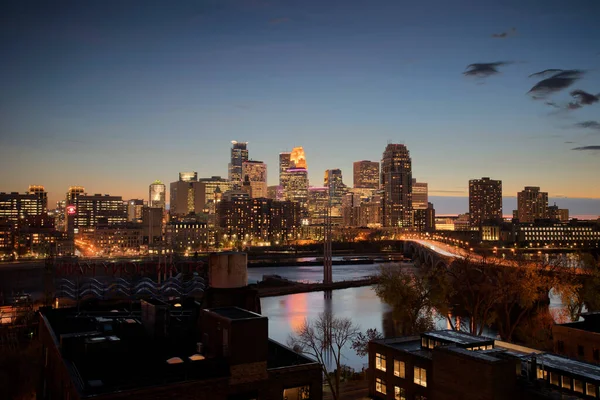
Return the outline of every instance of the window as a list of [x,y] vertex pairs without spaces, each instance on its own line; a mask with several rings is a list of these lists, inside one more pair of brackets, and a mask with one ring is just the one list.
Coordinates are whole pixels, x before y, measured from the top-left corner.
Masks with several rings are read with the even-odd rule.
[[376,378],[376,391],[382,393],[382,394],[386,394],[386,384],[384,380],[380,378]]
[[394,376],[396,376],[404,379],[405,377],[405,362],[396,360],[394,360]]
[[385,355],[379,354],[381,353],[376,353],[376,369],[383,371],[386,371],[386,359]]
[[406,400],[406,392],[405,388],[400,388],[402,387],[395,386],[394,389],[394,395],[395,400]]
[[559,386],[559,376],[558,374],[554,372],[550,372],[550,384],[552,385]]
[[557,351],[560,353],[564,352],[564,342],[559,340],[557,343]]
[[561,387],[564,388],[571,389],[571,378],[567,376],[562,376]]
[[590,396],[591,397],[597,397],[596,391],[596,387],[595,385],[590,383],[586,383],[586,395]]
[[426,337],[422,337],[422,340],[421,347],[426,348],[427,348],[428,342],[427,338]]
[[547,371],[542,369],[538,366],[537,369],[537,379],[540,379],[547,380]]
[[578,345],[578,356],[583,357],[584,355],[584,347],[582,345]]
[[424,368],[416,367],[415,365],[414,370],[414,383],[420,385],[424,387],[427,387],[426,371]]
[[309,384],[304,386],[284,389],[283,398],[289,400],[306,400],[310,399],[310,388]]
[[583,393],[583,383],[581,380],[575,379],[573,381],[573,389],[574,391],[579,393]]

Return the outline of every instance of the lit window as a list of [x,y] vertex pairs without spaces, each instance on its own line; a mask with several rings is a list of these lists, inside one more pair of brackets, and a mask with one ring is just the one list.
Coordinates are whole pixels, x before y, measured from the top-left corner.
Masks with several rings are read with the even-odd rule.
[[547,380],[547,374],[548,374],[546,370],[542,370],[538,365],[537,370],[537,379],[540,379]]
[[383,371],[386,371],[386,359],[385,355],[379,354],[381,353],[376,353],[376,369]]
[[579,393],[583,393],[583,383],[581,380],[575,379],[573,381],[573,389],[574,391]]
[[561,387],[564,388],[570,389],[571,387],[571,378],[567,376],[562,376]]
[[424,387],[427,387],[426,371],[424,368],[416,367],[415,365],[414,370],[414,383],[420,385]]
[[406,400],[406,390],[403,388],[396,386],[394,388],[394,395],[395,400]]
[[401,378],[405,378],[405,362],[396,360],[394,360],[394,375]]
[[376,391],[382,393],[382,394],[386,394],[386,384],[384,380],[380,378],[376,378]]
[[559,384],[559,376],[558,374],[554,372],[550,372],[550,384],[553,385],[558,386]]
[[597,386],[591,383],[586,383],[586,395],[592,397],[597,397],[596,387]]

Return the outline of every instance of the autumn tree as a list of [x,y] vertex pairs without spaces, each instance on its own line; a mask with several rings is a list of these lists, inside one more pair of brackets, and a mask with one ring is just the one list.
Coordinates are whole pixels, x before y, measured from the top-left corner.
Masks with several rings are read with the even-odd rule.
[[426,275],[420,274],[416,271],[412,274],[403,270],[397,265],[386,265],[381,267],[378,277],[378,282],[375,286],[375,292],[383,301],[392,307],[392,313],[394,320],[400,324],[400,330],[402,335],[408,335],[418,333],[434,329],[434,325],[432,317],[434,306],[432,300],[434,297]]
[[[563,303],[566,307],[572,321],[578,321],[582,314],[585,307],[589,311],[600,311],[600,267],[592,255],[587,253],[580,253],[576,255],[575,263],[580,265],[575,269],[579,274],[571,274],[570,279],[566,279],[561,286],[556,289],[561,297]],[[563,285],[568,282],[571,285]]]
[[[303,324],[295,333],[290,335],[287,342],[291,348],[300,353],[310,356],[320,363],[326,380],[331,390],[333,399],[338,400],[340,395],[340,384],[342,375],[344,368],[342,364],[342,349],[347,345],[351,344],[357,337],[360,332],[358,327],[348,318],[335,317],[331,312],[323,312],[313,321],[305,320]],[[330,371],[328,363],[329,358],[333,363],[334,371]]]

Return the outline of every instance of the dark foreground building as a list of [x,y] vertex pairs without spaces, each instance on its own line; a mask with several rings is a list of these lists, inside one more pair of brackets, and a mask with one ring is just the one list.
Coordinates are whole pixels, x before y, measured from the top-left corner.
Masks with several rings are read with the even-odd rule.
[[420,336],[404,337],[376,340],[369,343],[369,394],[376,399],[413,400],[481,400],[554,399],[599,398],[600,370],[599,366],[536,350],[462,332],[448,330],[424,333]]
[[40,313],[40,337],[43,347],[43,375],[38,394],[38,399],[213,399],[217,400],[284,399],[293,400],[322,398],[321,366],[268,338],[268,321],[266,317],[235,307],[202,309],[194,302],[171,304],[155,301],[143,301],[136,306],[116,306],[104,310],[97,307],[78,310],[74,308],[54,309],[42,309]]

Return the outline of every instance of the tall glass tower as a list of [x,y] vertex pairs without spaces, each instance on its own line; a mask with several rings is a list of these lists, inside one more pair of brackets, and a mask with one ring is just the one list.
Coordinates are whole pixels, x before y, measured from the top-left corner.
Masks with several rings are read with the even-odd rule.
[[381,165],[381,183],[383,191],[383,227],[391,227],[408,228],[412,227],[412,165],[409,151],[404,144],[388,144],[383,154]]
[[248,157],[247,142],[242,142],[232,141],[231,156],[231,161],[229,164],[228,173],[228,177],[234,189],[240,189],[242,182],[242,167],[244,162],[248,161]]

